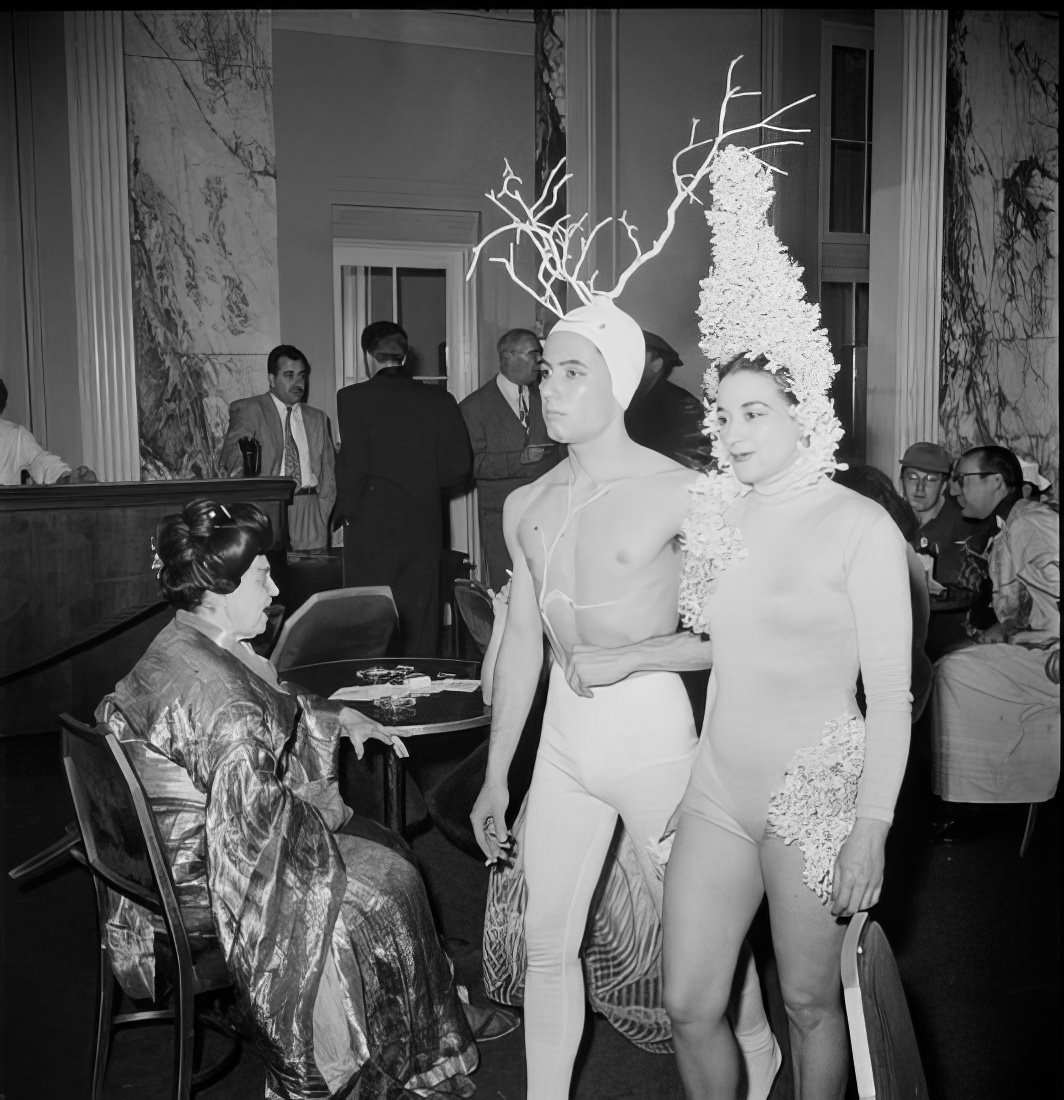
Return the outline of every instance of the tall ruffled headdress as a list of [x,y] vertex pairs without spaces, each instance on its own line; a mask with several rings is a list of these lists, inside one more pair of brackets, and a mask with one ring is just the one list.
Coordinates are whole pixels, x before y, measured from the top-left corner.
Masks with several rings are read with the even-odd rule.
[[805,445],[802,459],[811,479],[836,469],[835,452],[843,431],[828,394],[837,368],[817,305],[806,300],[801,280],[802,268],[792,260],[767,219],[775,195],[768,167],[747,151],[734,146],[721,151],[710,172],[712,203],[706,215],[713,241],[713,266],[702,284],[699,309],[700,347],[710,363],[702,379],[707,405],[706,426],[714,441],[714,455],[722,472],[731,470],[717,432],[716,398],[720,366],[741,355],[766,356],[771,372],[786,371],[787,387],[797,399],[794,415],[802,427]]
[[685,556],[680,596],[682,621],[695,630],[705,631],[705,604],[721,572],[744,552],[739,531],[728,525],[724,517],[731,503],[750,488],[736,478],[719,437],[716,400],[720,367],[739,356],[766,357],[769,371],[782,373],[797,402],[792,413],[803,429],[798,478],[812,484],[838,467],[834,454],[843,432],[828,394],[838,368],[821,322],[819,307],[805,299],[800,267],[790,258],[767,219],[774,195],[769,168],[749,151],[733,146],[721,151],[710,171],[712,201],[705,215],[713,236],[713,266],[702,284],[699,309],[700,346],[709,361],[703,380],[706,408],[705,429],[711,437],[718,470],[702,476],[692,490],[696,500],[684,526]]
[[[743,92],[731,79],[740,55],[729,66],[726,93],[720,109],[716,137],[698,141],[699,119],[693,119],[688,144],[676,153],[671,163],[676,192],[666,211],[666,226],[648,249],[643,249],[637,227],[630,223],[625,210],[619,218],[607,217],[590,228],[587,213],[575,219],[568,213],[554,222],[547,220],[572,173],[563,173],[564,159],[553,168],[540,195],[530,206],[518,190],[522,182],[505,161],[502,187],[486,196],[509,220],[486,236],[475,249],[466,279],[471,278],[483,250],[494,238],[510,233],[514,234],[507,255],[489,257],[490,261],[503,264],[512,281],[561,319],[557,331],[571,331],[585,336],[595,343],[610,369],[614,393],[622,407],[626,407],[640,380],[644,354],[643,337],[636,322],[614,305],[634,272],[660,252],[673,231],[677,212],[684,201],[699,202],[694,193],[733,138],[762,129],[782,133],[804,133],[808,130],[783,127],[776,122],[783,113],[813,97],[804,97],[751,124],[727,129],[726,114],[734,99],[761,95],[757,92]],[[589,260],[596,235],[613,222],[620,226],[635,255],[610,290],[597,287],[598,270],[589,270]],[[535,287],[522,280],[515,269],[516,248],[525,238],[539,254]],[[581,304],[566,314],[559,292],[567,288]],[[756,146],[754,151],[801,142],[781,138]],[[681,162],[691,167],[695,154],[703,158],[692,172],[681,167]]]

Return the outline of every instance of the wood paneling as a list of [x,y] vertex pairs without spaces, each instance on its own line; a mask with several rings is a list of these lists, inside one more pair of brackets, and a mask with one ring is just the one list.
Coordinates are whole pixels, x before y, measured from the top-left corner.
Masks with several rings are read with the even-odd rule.
[[[285,536],[292,482],[279,477],[248,480],[141,482],[0,488],[0,735],[54,729],[56,715],[65,709],[87,719],[98,701],[128,669],[171,613],[161,601],[152,568],[151,536],[160,518],[178,511],[189,500],[203,495],[219,501],[254,501],[270,515],[280,543]],[[277,571],[284,572],[283,554]]]

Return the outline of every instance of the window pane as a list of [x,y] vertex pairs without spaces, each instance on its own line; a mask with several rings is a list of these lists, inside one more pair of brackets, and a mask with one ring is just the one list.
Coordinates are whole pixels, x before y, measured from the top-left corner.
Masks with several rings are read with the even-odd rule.
[[370,323],[382,320],[394,320],[393,313],[393,299],[392,288],[393,280],[392,269],[388,267],[371,267],[369,270],[367,310]]
[[866,51],[860,48],[833,46],[832,51],[832,73],[831,136],[835,138],[862,141],[867,140],[866,129],[867,70],[868,60]]
[[866,150],[863,144],[848,142],[832,142],[831,156],[830,207],[829,230],[833,232],[866,233],[865,220],[865,162]]
[[833,350],[837,352],[841,349],[853,344],[852,319],[852,289],[850,284],[842,283],[824,283],[821,292],[821,307],[822,323],[827,332]]
[[868,347],[869,293],[869,287],[867,283],[860,283],[855,285],[856,294],[855,307],[855,344],[859,347]]
[[445,349],[446,333],[446,271],[441,269],[401,268],[397,270],[398,288],[398,323],[406,330],[409,341],[407,372],[417,377],[438,377],[446,375]]

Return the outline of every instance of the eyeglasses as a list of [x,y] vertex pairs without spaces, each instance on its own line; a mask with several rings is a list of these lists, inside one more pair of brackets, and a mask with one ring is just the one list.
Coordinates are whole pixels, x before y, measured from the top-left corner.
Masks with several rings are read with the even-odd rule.
[[970,477],[983,477],[990,476],[993,471],[977,471],[960,474],[954,474],[951,478],[952,483],[959,486],[963,489],[964,485],[964,479]]
[[945,475],[938,473],[922,473],[914,471],[908,471],[903,474],[903,481],[912,486],[923,484],[928,487],[937,486],[943,483],[945,479]]

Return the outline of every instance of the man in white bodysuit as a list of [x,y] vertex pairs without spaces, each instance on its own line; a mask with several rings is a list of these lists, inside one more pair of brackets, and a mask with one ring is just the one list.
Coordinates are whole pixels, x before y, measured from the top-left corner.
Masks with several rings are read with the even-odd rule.
[[[633,841],[645,880],[660,914],[661,882],[646,845],[662,836],[687,784],[697,739],[691,708],[677,670],[705,667],[708,646],[695,635],[676,636],[681,555],[679,536],[696,473],[630,440],[622,415],[642,376],[643,336],[634,320],[603,298],[566,314],[545,341],[540,388],[545,420],[550,437],[569,446],[568,458],[532,484],[515,490],[504,504],[504,533],[514,566],[507,619],[495,672],[487,777],[470,816],[478,842],[491,861],[507,855],[507,775],[535,689],[544,632],[554,656],[541,740],[529,795],[523,856],[527,883],[525,1029],[529,1100],[565,1100],[583,1027],[584,991],[579,952],[590,904],[619,816]],[[736,1029],[746,1060],[750,1098],[766,1096],[778,1062],[752,965],[746,967]],[[638,642],[638,671],[623,663]]]

